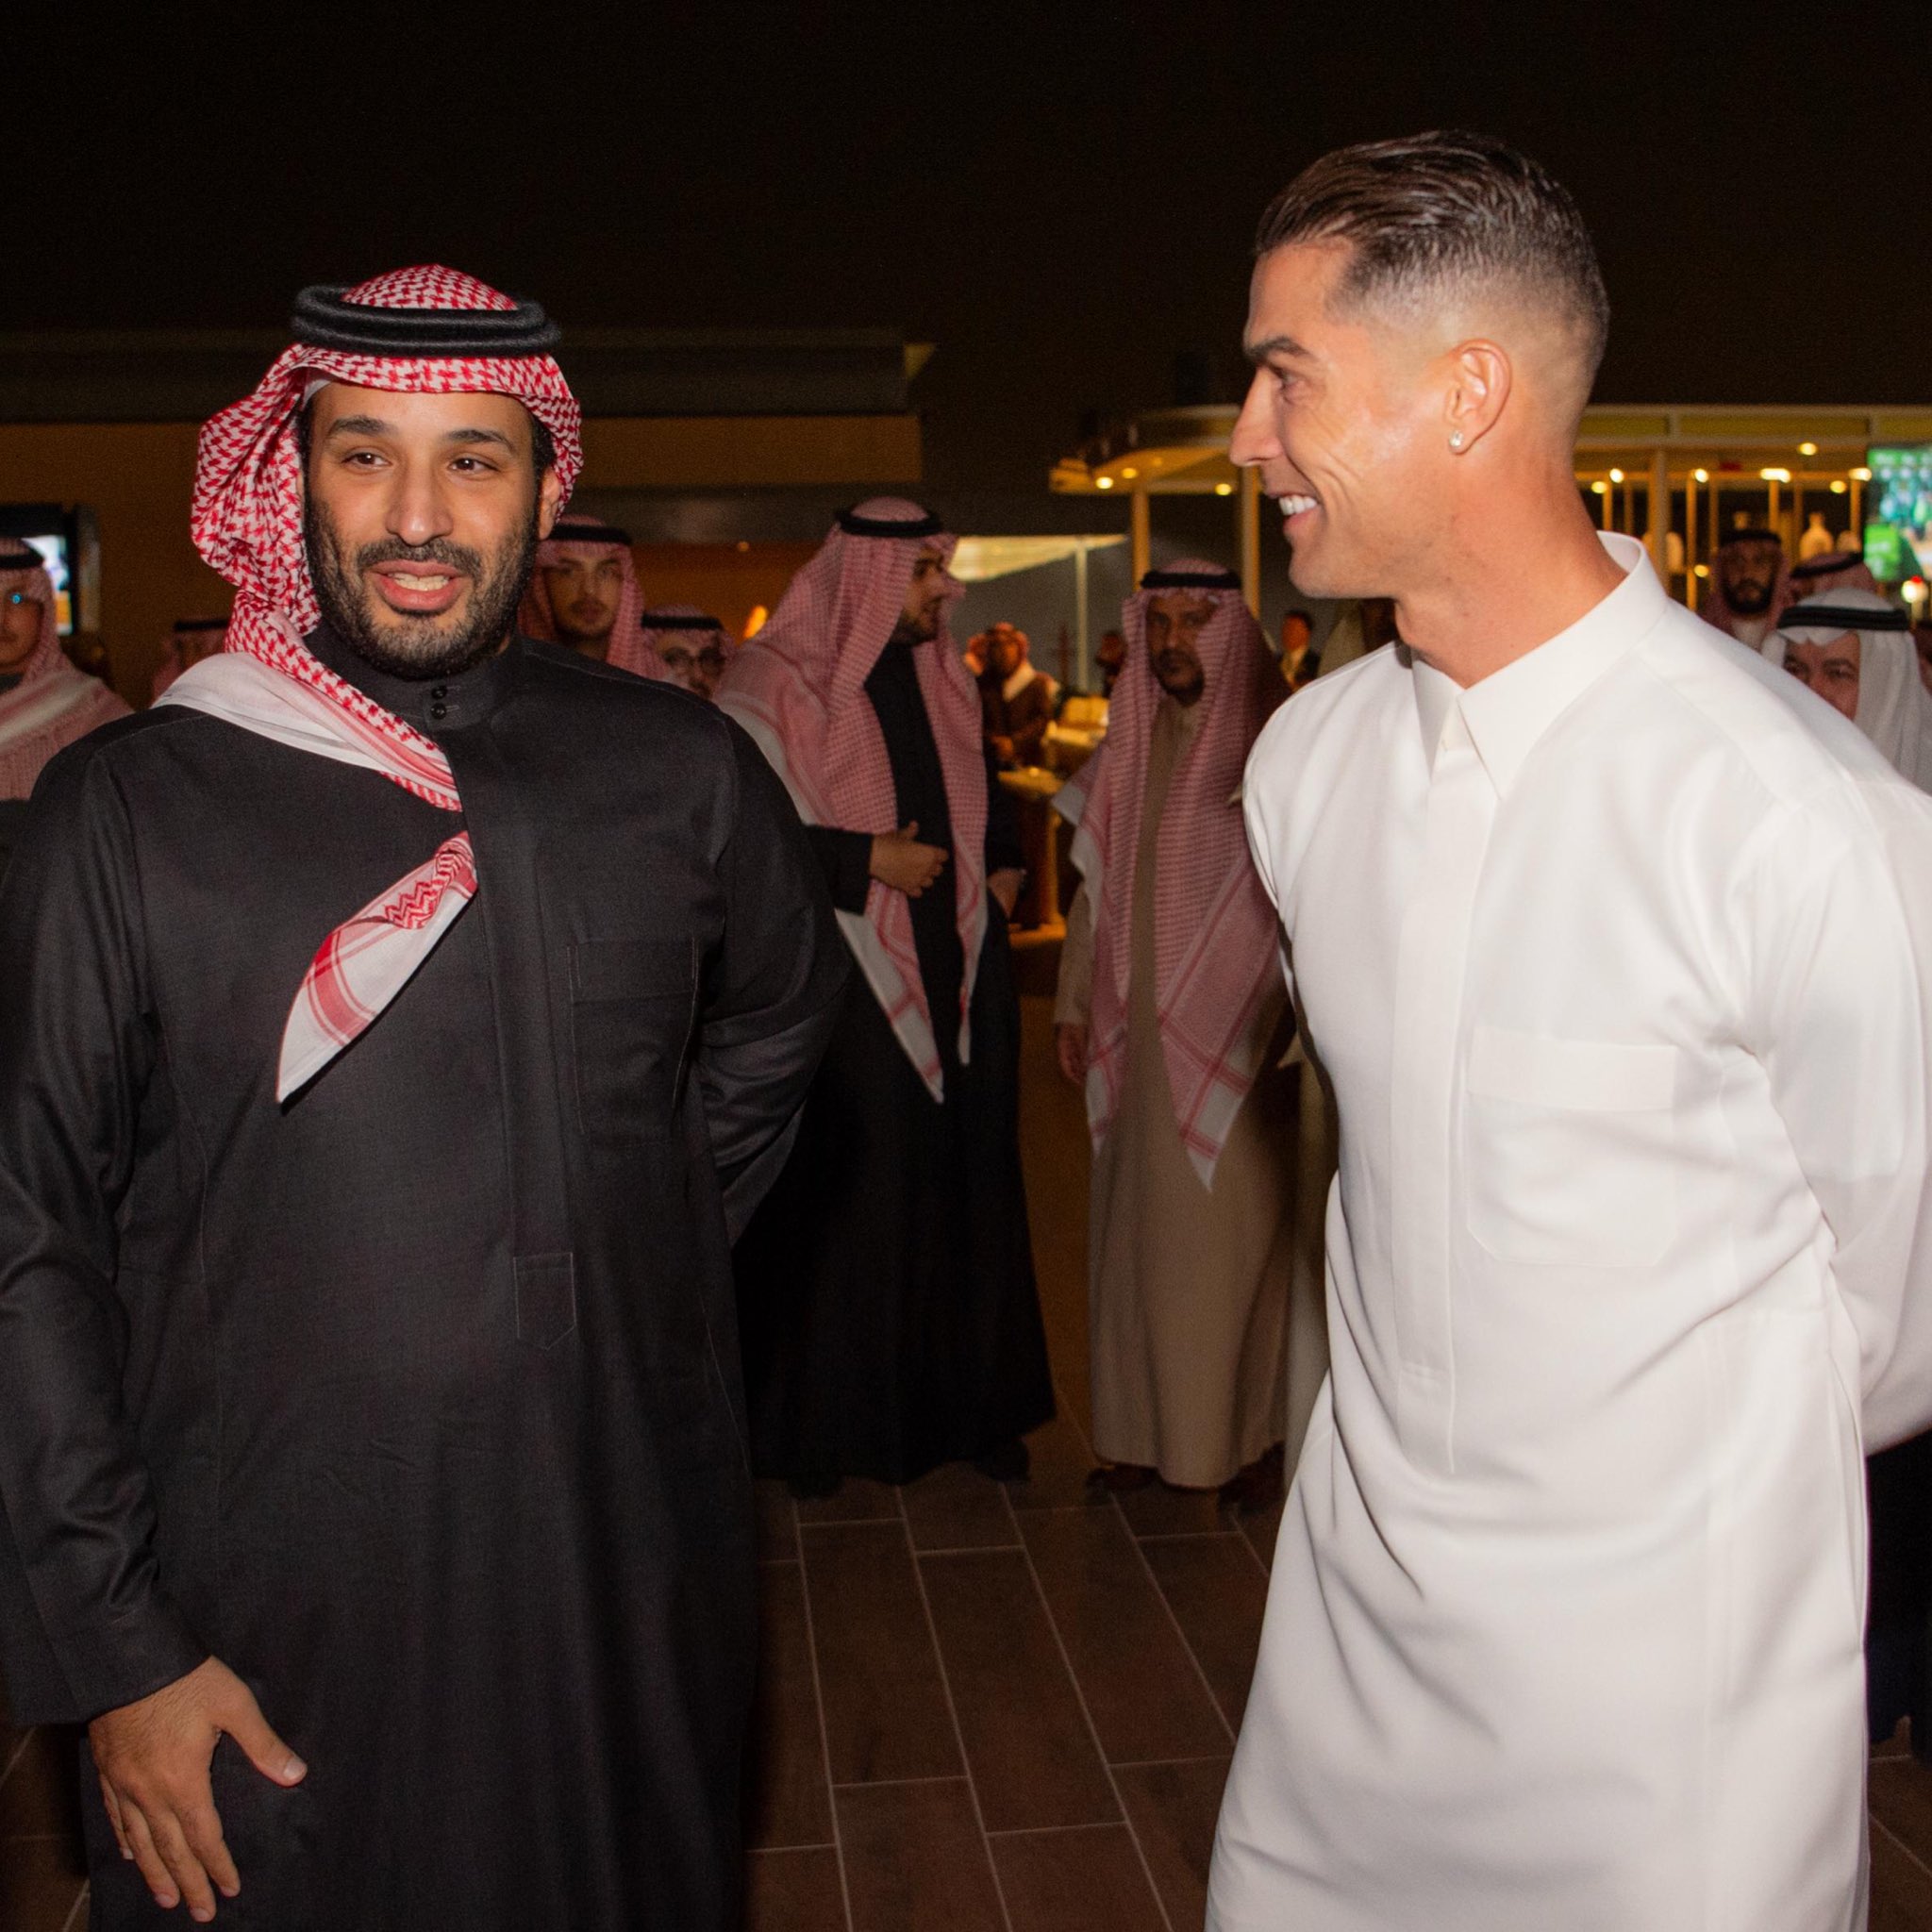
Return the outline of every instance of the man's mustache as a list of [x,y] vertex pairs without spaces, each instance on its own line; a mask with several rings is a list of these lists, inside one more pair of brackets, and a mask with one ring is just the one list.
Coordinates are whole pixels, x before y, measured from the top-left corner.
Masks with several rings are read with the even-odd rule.
[[441,538],[433,539],[424,543],[412,545],[392,538],[358,547],[356,558],[357,569],[366,571],[386,563],[438,563],[457,572],[479,578],[483,574],[483,559],[477,551]]

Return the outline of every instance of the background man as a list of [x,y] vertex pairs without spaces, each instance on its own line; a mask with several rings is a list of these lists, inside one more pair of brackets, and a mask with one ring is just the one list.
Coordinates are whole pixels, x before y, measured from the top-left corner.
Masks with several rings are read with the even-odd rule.
[[1452,1924],[1495,1932],[1614,1932],[1720,1923],[1762,1932],[1846,1932],[1863,1921],[1860,1441],[1890,1442],[1932,1420],[1932,1309],[1926,1268],[1932,808],[1851,727],[1758,657],[1724,646],[1667,596],[1633,539],[1597,536],[1576,495],[1571,451],[1607,333],[1607,307],[1589,238],[1571,197],[1536,164],[1484,137],[1435,134],[1329,155],[1290,186],[1262,220],[1246,336],[1257,371],[1231,448],[1281,504],[1298,587],[1314,595],[1391,594],[1403,644],[1319,680],[1275,716],[1250,760],[1246,811],[1258,869],[1283,918],[1308,1042],[1338,1095],[1342,1150],[1327,1258],[1333,1370],[1287,1505],[1257,1669],[1220,1822],[1208,1923],[1219,1932],[1355,1932]]
[[285,1928],[736,1926],[741,1757],[755,1656],[754,1559],[726,1249],[776,1160],[828,1024],[843,968],[794,815],[749,741],[707,709],[510,630],[532,555],[578,470],[578,420],[542,311],[444,268],[416,268],[297,299],[296,339],[253,393],[205,426],[192,516],[197,547],[238,591],[225,652],[186,672],[158,706],[64,755],[47,774],[0,916],[0,1650],[16,1721],[92,1723],[86,1803],[94,1925],[122,1932],[181,1902],[201,1919],[242,1887],[244,1923]]
[[162,658],[153,674],[151,696],[158,699],[187,667],[221,650],[227,618],[178,618],[175,623]]
[[1058,692],[1056,681],[1030,663],[1030,641],[1025,633],[1008,622],[995,623],[985,636],[986,663],[978,680],[987,742],[998,766],[1009,770],[1043,764],[1045,734],[1055,716]]
[[645,677],[664,678],[666,670],[642,638],[640,624],[642,600],[628,533],[587,516],[560,518],[555,530],[540,545],[518,619],[525,633],[537,640],[562,643],[585,656]]
[[1115,1487],[1132,1487],[1155,1473],[1177,1488],[1227,1487],[1231,1502],[1269,1502],[1279,1491],[1294,1153],[1291,1087],[1279,1066],[1288,1013],[1273,910],[1256,876],[1238,807],[1243,763],[1267,715],[1288,693],[1235,575],[1191,558],[1150,573],[1123,610],[1130,654],[1114,693],[1107,741],[1055,802],[1076,827],[1072,855],[1083,879],[1070,912],[1055,1012],[1061,1072],[1085,1091],[1094,1150],[1089,1251],[1093,1443]]
[[1704,621],[1753,648],[1758,648],[1772,628],[1784,596],[1784,560],[1780,538],[1768,528],[1745,527],[1732,530],[1718,547],[1700,609]]
[[961,591],[946,568],[956,541],[921,506],[885,497],[842,514],[818,554],[794,578],[770,622],[738,652],[721,687],[720,705],[747,726],[792,792],[860,973],[853,976],[791,1159],[736,1254],[757,1465],[808,1494],[831,1490],[846,1474],[906,1482],[944,1461],[971,1459],[1001,1478],[1025,1474],[1023,1435],[1054,1412],[1018,1147],[1018,1014],[1005,925],[1022,878],[1010,812],[987,763],[976,692],[946,628],[946,610]]
[[1920,677],[1907,613],[1874,591],[1840,588],[1787,608],[1766,643],[1764,654],[1854,723],[1893,768],[1921,789],[1932,789],[1932,705]]
[[730,653],[730,643],[719,620],[691,604],[654,606],[641,614],[642,646],[662,665],[665,679],[712,703]]
[[108,686],[75,669],[60,647],[53,586],[37,551],[19,539],[0,536],[0,876],[4,876],[25,816],[25,804],[46,762],[60,749],[128,711],[125,705]]

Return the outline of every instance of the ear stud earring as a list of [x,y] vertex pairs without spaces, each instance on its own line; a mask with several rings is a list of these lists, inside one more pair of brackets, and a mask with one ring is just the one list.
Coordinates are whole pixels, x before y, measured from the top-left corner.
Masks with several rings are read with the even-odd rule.
[[1461,431],[1453,432],[1449,440],[1449,443],[1452,450],[1460,452],[1464,443],[1464,437]]

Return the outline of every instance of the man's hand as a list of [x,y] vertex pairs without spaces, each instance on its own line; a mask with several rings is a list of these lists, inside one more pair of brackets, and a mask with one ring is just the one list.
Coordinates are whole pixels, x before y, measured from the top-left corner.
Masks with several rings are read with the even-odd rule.
[[915,820],[896,832],[874,836],[870,865],[871,875],[888,887],[916,899],[939,877],[949,859],[947,850],[918,841],[918,824]]
[[1011,765],[1017,762],[1014,738],[1008,735],[1001,734],[989,734],[988,742],[996,759],[1003,764]]
[[1069,1023],[1058,1023],[1056,1027],[1056,1048],[1058,1066],[1064,1077],[1077,1088],[1084,1085],[1087,1069],[1088,1029],[1085,1025]]
[[999,904],[1008,919],[1011,919],[1025,875],[1021,869],[1006,868],[989,874],[987,880],[988,891]]
[[149,1696],[94,1718],[89,1729],[106,1807],[123,1856],[136,1862],[158,1907],[169,1909],[185,1900],[192,1919],[204,1923],[215,1917],[214,1890],[231,1898],[240,1890],[240,1878],[225,1844],[212,1795],[209,1766],[221,1736],[229,1736],[262,1774],[284,1788],[299,1784],[308,1769],[269,1726],[246,1684],[212,1657],[192,1672]]

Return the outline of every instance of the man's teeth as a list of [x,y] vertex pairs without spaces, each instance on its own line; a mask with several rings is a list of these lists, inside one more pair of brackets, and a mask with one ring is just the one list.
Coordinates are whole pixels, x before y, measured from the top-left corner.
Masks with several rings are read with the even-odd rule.
[[1279,507],[1284,516],[1291,517],[1316,507],[1317,501],[1312,495],[1291,494],[1278,497]]
[[447,586],[451,579],[447,575],[423,575],[397,571],[391,574],[392,581],[404,588],[421,591],[438,591]]

